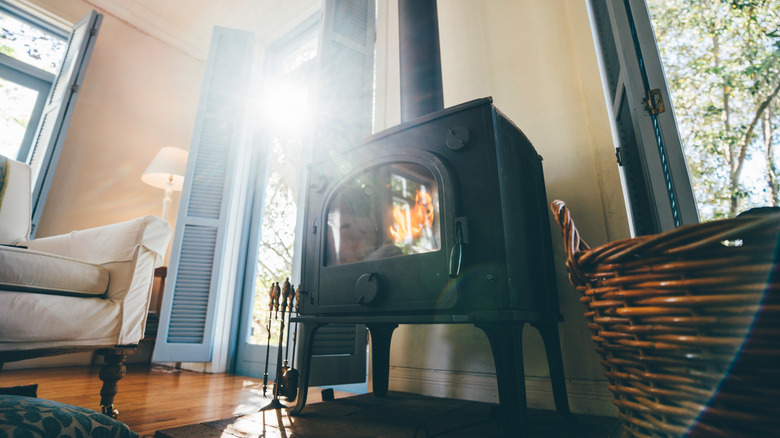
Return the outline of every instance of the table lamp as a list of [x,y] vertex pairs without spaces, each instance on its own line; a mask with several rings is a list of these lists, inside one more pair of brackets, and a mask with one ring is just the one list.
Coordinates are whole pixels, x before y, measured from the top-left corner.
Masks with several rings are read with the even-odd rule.
[[186,170],[188,151],[173,147],[163,147],[156,155],[144,172],[141,177],[142,181],[147,184],[157,188],[164,189],[165,193],[163,201],[162,218],[167,220],[167,214],[169,206],[171,202],[171,196],[173,191],[181,191],[183,186],[184,176]]

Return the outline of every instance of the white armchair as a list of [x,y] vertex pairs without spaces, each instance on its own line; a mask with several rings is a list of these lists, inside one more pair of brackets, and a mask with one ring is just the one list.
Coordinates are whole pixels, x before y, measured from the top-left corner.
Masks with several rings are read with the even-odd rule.
[[0,156],[0,367],[6,362],[73,352],[96,350],[105,357],[106,363],[99,375],[104,384],[101,390],[101,403],[104,414],[117,416],[113,404],[118,382],[125,373],[124,361],[143,337],[153,282],[154,268],[161,265],[171,234],[170,225],[161,218],[147,216],[116,224],[45,238],[28,240],[30,227],[30,168],[24,164]]

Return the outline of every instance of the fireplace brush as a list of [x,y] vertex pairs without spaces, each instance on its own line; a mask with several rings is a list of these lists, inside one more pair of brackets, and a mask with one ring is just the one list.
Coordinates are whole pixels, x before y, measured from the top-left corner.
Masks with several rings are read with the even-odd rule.
[[[297,322],[295,325],[295,332],[293,335],[292,324],[290,320],[293,310],[293,302],[295,302],[296,314],[298,307],[298,301],[300,298],[300,294],[296,292],[294,287],[290,285],[290,297],[288,305],[288,329],[287,344],[281,381],[281,387],[279,391],[289,402],[295,401],[297,395],[299,374],[297,370],[293,368],[295,356],[295,352],[297,337]],[[288,364],[289,346],[291,334],[293,337],[293,346],[292,359]]]

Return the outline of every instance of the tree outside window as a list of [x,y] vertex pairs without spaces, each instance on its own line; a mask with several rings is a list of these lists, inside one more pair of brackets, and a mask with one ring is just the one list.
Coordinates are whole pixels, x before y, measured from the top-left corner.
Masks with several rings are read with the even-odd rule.
[[780,3],[774,0],[647,0],[666,74],[701,216],[703,220],[731,217],[751,207],[780,205],[777,147],[780,139]]

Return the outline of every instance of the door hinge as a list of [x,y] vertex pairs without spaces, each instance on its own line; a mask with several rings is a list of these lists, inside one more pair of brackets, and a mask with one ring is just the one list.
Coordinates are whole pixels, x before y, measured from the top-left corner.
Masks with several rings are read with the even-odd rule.
[[79,85],[77,84],[73,84],[71,87],[71,89],[72,93],[76,93],[79,92]]
[[620,166],[623,166],[623,162],[622,149],[621,147],[617,147],[615,150],[615,155],[617,160],[617,164]]
[[92,36],[96,36],[98,32],[98,28],[96,27],[92,27],[91,29],[90,27],[89,34]]
[[642,101],[645,108],[649,114],[654,115],[664,112],[664,103],[662,98],[660,89],[653,89],[647,91],[647,97]]

